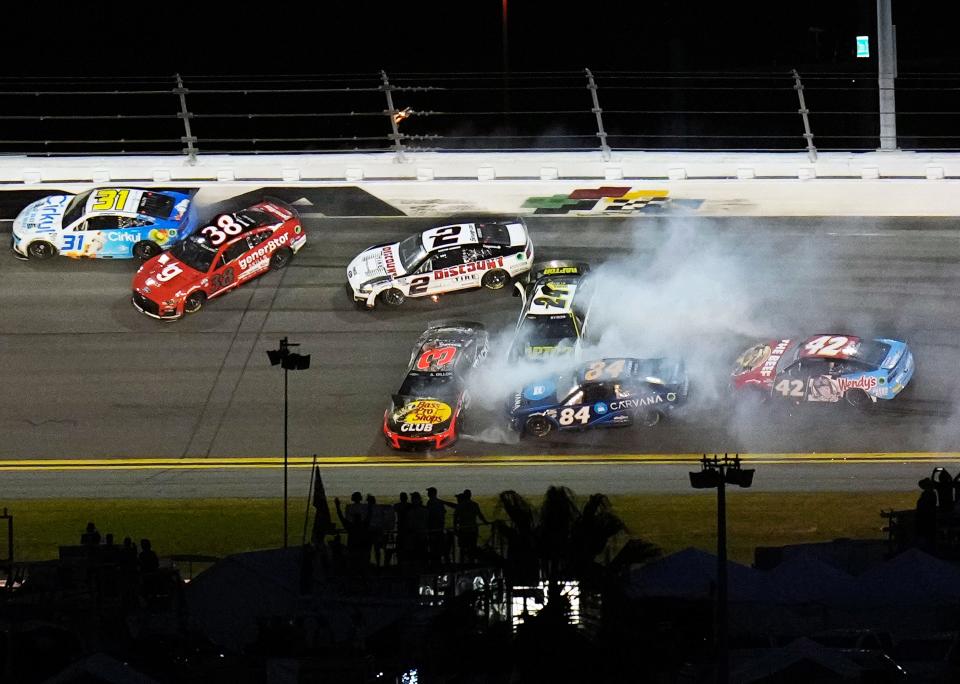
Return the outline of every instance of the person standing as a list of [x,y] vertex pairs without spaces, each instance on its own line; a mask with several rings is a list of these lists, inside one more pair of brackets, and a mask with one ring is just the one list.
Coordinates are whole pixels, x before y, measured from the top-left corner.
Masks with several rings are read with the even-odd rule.
[[488,525],[488,521],[484,516],[478,504],[472,500],[471,490],[465,489],[457,498],[457,502],[454,513],[454,528],[460,550],[460,562],[472,562],[476,560],[479,531],[479,521]]
[[918,483],[922,491],[916,505],[915,530],[918,547],[926,551],[931,552],[935,549],[937,518],[937,500],[934,483],[931,478],[923,478]]
[[436,487],[428,487],[426,509],[428,537],[427,541],[428,563],[429,567],[436,567],[442,563],[449,563],[446,529],[446,507],[455,509],[456,505],[438,498],[438,493]]

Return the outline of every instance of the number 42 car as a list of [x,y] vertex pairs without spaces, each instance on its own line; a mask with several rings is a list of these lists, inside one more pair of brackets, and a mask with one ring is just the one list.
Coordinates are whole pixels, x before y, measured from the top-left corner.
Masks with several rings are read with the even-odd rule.
[[135,257],[144,261],[184,239],[192,232],[195,223],[190,211],[191,195],[171,190],[148,190],[133,188],[98,188],[76,195],[55,195],[42,198],[23,209],[13,222],[11,246],[16,257],[23,259],[47,259],[57,254],[78,258],[83,257],[113,259]]
[[144,314],[158,319],[173,320],[200,310],[207,300],[220,295],[270,270],[278,270],[287,266],[293,255],[303,247],[306,237],[297,212],[291,207],[277,200],[268,200],[235,213],[218,215],[213,222],[171,249],[156,256],[142,265],[133,279],[133,306]]

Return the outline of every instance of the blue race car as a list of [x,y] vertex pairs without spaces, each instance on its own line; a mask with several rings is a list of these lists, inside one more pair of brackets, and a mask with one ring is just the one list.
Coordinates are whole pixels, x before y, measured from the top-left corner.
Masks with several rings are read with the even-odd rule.
[[22,259],[47,259],[57,254],[77,258],[85,257],[114,259],[135,257],[141,260],[149,259],[187,237],[196,226],[191,207],[191,194],[170,190],[149,190],[133,188],[98,188],[76,195],[56,195],[42,198],[23,209],[13,222],[11,246],[15,256]]
[[561,374],[527,386],[514,395],[509,411],[511,427],[522,434],[530,434],[542,438],[557,430],[623,426],[634,424],[649,427],[656,425],[666,415],[686,401],[689,383],[683,361],[669,359],[605,358],[585,363],[571,373]]

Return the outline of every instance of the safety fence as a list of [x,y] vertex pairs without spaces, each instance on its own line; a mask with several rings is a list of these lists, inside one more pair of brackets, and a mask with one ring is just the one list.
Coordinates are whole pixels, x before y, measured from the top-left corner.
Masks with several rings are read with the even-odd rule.
[[[806,151],[813,161],[818,151],[863,151],[879,147],[878,83],[875,73],[799,74],[795,71],[743,73],[584,71],[302,75],[94,77],[12,77],[0,79],[0,154],[61,155],[199,154],[255,153],[392,152],[401,160],[408,151],[599,151],[606,160],[613,151]],[[960,74],[900,74],[896,84],[899,147],[909,150],[960,150]]]

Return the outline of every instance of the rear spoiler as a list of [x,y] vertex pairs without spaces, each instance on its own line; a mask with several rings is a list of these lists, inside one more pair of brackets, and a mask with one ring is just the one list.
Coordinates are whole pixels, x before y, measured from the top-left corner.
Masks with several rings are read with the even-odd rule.
[[258,204],[269,203],[277,206],[289,213],[295,218],[299,218],[299,212],[290,204],[280,199],[273,196],[269,196],[265,195]]
[[435,321],[430,321],[428,324],[424,334],[434,328],[461,328],[477,330],[487,330],[484,324],[476,321],[462,320],[437,320]]

